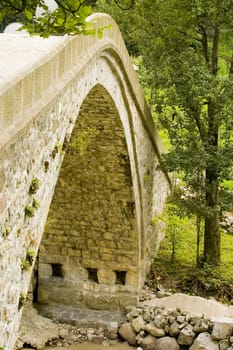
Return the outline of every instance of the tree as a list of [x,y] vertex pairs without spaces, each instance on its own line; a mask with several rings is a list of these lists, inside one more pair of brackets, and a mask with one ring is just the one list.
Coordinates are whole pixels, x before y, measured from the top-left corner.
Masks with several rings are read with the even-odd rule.
[[[13,21],[19,21],[25,25],[22,29],[26,29],[30,34],[39,34],[44,37],[47,37],[51,34],[64,34],[64,33],[73,35],[80,34],[93,34],[95,31],[90,21],[86,21],[86,18],[92,13],[97,1],[98,0],[2,0],[0,6],[0,29],[4,30],[5,26]],[[123,0],[123,5],[120,0],[110,0],[122,9],[127,9],[132,8],[135,0]],[[101,29],[97,34],[101,34]]]
[[[86,21],[87,16],[91,14],[92,10],[91,5],[94,5],[96,1],[90,0],[2,0],[0,6],[0,22],[7,24],[13,20],[19,20],[30,33],[34,34],[38,34],[44,37],[47,37],[51,34],[60,35],[65,33],[73,35],[76,34],[93,34],[94,30],[91,23]],[[52,2],[52,10],[47,6]]]
[[139,49],[143,56],[144,63],[153,80],[149,82],[157,89],[154,99],[157,109],[159,120],[168,131],[172,146],[170,151],[163,158],[163,166],[169,171],[176,171],[184,181],[186,185],[186,195],[180,198],[188,210],[204,218],[204,261],[216,265],[220,263],[220,242],[219,219],[221,208],[221,200],[219,196],[219,192],[222,181],[232,175],[233,153],[233,81],[232,77],[233,71],[233,14],[232,1],[221,0],[159,0],[152,3],[147,0],[137,1],[137,20],[141,14],[140,29],[137,34],[137,38]]
[[[123,31],[133,32],[133,36],[147,72],[147,84],[153,91],[152,98],[157,114],[157,123],[167,129],[171,143],[171,147],[168,153],[164,155],[162,165],[166,170],[175,172],[184,185],[179,187],[178,195],[180,204],[187,212],[196,214],[198,230],[200,230],[200,220],[204,219],[204,261],[211,264],[218,265],[220,261],[220,242],[219,219],[224,204],[220,196],[223,180],[232,177],[233,153],[233,47],[233,0],[154,0],[137,0],[134,9],[123,20],[120,16],[119,23]],[[107,0],[98,0],[101,4],[106,6]],[[114,11],[112,6],[110,13],[114,16]]]

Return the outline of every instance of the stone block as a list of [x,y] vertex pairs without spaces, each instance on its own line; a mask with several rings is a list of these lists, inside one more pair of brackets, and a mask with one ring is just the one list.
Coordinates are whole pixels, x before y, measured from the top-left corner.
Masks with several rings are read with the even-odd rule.
[[44,263],[40,263],[39,266],[39,275],[44,277],[48,277],[48,278],[52,276],[52,268],[51,264]]
[[189,349],[190,350],[219,350],[219,348],[218,343],[213,340],[211,336],[208,332],[203,332],[198,335]]
[[97,272],[98,280],[100,284],[115,285],[116,281],[116,273],[113,271],[109,269],[100,268]]
[[125,283],[127,286],[131,286],[135,288],[139,287],[138,286],[138,279],[139,277],[137,272],[129,271],[127,271],[126,275],[126,279]]
[[213,319],[214,324],[212,332],[212,335],[213,339],[220,340],[224,339],[231,335],[231,334],[233,327],[233,320],[232,318],[222,317],[221,318],[217,318]]

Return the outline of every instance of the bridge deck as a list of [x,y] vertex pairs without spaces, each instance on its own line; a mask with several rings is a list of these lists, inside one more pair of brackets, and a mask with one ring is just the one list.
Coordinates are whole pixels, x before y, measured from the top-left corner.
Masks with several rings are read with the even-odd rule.
[[46,55],[54,51],[55,49],[66,37],[56,36],[52,36],[46,39],[36,36],[30,36],[23,34],[6,34],[0,33],[0,87],[8,82],[38,62]]

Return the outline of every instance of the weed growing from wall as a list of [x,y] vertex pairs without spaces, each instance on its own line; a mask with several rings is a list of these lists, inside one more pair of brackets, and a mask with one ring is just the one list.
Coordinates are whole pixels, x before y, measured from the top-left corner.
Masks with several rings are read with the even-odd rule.
[[40,180],[37,178],[33,177],[30,185],[29,192],[31,194],[35,194],[39,188],[40,186]]

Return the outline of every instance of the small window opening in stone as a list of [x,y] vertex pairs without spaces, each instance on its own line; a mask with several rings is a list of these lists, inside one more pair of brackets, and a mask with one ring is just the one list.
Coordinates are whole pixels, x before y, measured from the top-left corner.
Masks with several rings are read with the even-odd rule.
[[52,270],[52,276],[55,277],[64,277],[62,268],[62,264],[58,263],[53,263],[51,264]]
[[115,271],[116,275],[116,284],[125,285],[126,279],[126,275],[127,271]]
[[93,282],[98,283],[99,283],[98,280],[98,278],[97,273],[98,269],[92,268],[87,268],[88,275],[88,279]]
[[28,349],[28,348],[31,349],[35,349],[35,347],[34,347],[30,344],[24,343],[23,346],[23,348]]

